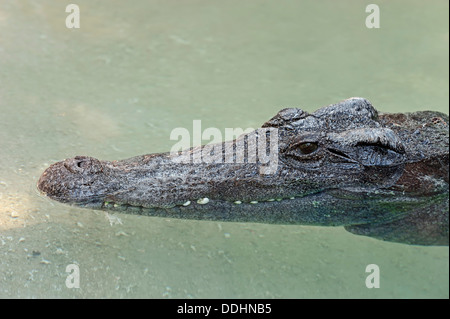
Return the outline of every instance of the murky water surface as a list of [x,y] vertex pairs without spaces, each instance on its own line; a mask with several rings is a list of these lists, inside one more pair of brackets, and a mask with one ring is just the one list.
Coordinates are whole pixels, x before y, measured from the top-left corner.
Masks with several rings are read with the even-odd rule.
[[[41,298],[53,297],[186,298],[327,298],[331,297],[386,298],[449,297],[448,247],[423,247],[384,242],[351,234],[340,228],[190,221],[106,213],[66,206],[44,198],[36,191],[36,181],[45,168],[53,162],[77,155],[86,155],[111,160],[169,150],[173,143],[168,137],[174,127],[191,128],[193,119],[201,119],[203,127],[258,127],[283,107],[301,107],[308,111],[353,96],[367,97],[380,111],[397,112],[431,109],[448,113],[448,1],[377,1],[381,11],[381,29],[368,29],[365,25],[365,4],[352,1],[133,1],[48,1],[1,0],[0,5],[0,297]],[[65,28],[66,5],[73,2],[81,8],[81,29]],[[380,289],[367,289],[365,267],[373,262],[381,268]],[[80,289],[68,289],[65,284],[68,264],[77,264],[80,270]]]

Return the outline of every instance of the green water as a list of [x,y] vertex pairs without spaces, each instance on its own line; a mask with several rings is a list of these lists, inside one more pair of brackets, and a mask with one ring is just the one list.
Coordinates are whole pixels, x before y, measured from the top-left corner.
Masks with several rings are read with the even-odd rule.
[[[301,107],[308,111],[354,96],[367,97],[379,111],[393,112],[431,109],[448,113],[448,1],[376,1],[380,8],[380,29],[368,29],[365,25],[367,1],[205,1],[118,1],[45,1],[1,0],[0,5],[0,297],[43,298],[53,297],[184,298],[449,298],[449,247],[421,247],[384,242],[351,234],[339,227],[335,228],[189,221],[126,215],[109,216],[102,212],[75,208],[53,202],[39,195],[35,186],[42,171],[53,162],[77,155],[86,155],[111,160],[169,150],[174,142],[169,140],[170,132],[177,127],[192,128],[193,119],[202,119],[202,127],[258,127],[283,107]],[[79,5],[81,12],[81,28],[67,30],[65,6],[73,2]],[[80,289],[70,289],[65,286],[67,264],[78,264],[80,271]],[[368,289],[365,285],[367,264],[377,264],[380,269],[380,288]]]

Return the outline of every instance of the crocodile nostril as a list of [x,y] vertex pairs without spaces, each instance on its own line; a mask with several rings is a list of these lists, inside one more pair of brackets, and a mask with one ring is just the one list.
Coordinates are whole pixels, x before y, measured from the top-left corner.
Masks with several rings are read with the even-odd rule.
[[83,169],[87,169],[91,166],[94,166],[96,164],[92,159],[88,158],[86,159],[79,160],[76,162],[76,166],[79,168]]
[[70,172],[75,173],[85,173],[83,172],[92,173],[97,173],[102,171],[102,166],[100,161],[94,158],[82,156],[77,156],[77,157],[69,159],[67,159],[64,163],[64,165]]

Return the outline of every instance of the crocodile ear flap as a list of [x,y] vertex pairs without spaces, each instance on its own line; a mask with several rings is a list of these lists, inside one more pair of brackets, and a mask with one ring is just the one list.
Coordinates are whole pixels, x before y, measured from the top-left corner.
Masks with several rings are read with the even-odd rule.
[[298,108],[285,108],[280,111],[272,118],[268,121],[262,125],[262,128],[269,127],[280,127],[290,123],[306,117],[310,114]]

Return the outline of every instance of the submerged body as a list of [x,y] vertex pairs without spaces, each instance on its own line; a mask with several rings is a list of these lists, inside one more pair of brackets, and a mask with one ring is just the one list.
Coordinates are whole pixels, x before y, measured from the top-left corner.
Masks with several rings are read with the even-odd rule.
[[[448,245],[448,200],[449,136],[447,115],[431,111],[401,114],[378,114],[369,101],[361,98],[352,98],[336,104],[324,107],[311,114],[295,108],[282,110],[259,129],[222,144],[192,148],[182,152],[144,155],[120,161],[102,161],[89,157],[80,156],[53,164],[42,174],[37,187],[49,197],[58,201],[96,209],[105,209],[146,215],[192,219],[316,225],[344,226],[350,232],[396,242],[426,245]],[[276,166],[264,173],[267,163],[257,157],[266,151],[276,158]],[[215,161],[199,162],[191,159],[204,158],[214,153]],[[249,150],[257,149],[257,145],[266,145],[254,155]],[[275,150],[269,140],[275,134],[276,139]],[[231,161],[225,160],[231,152]]]

